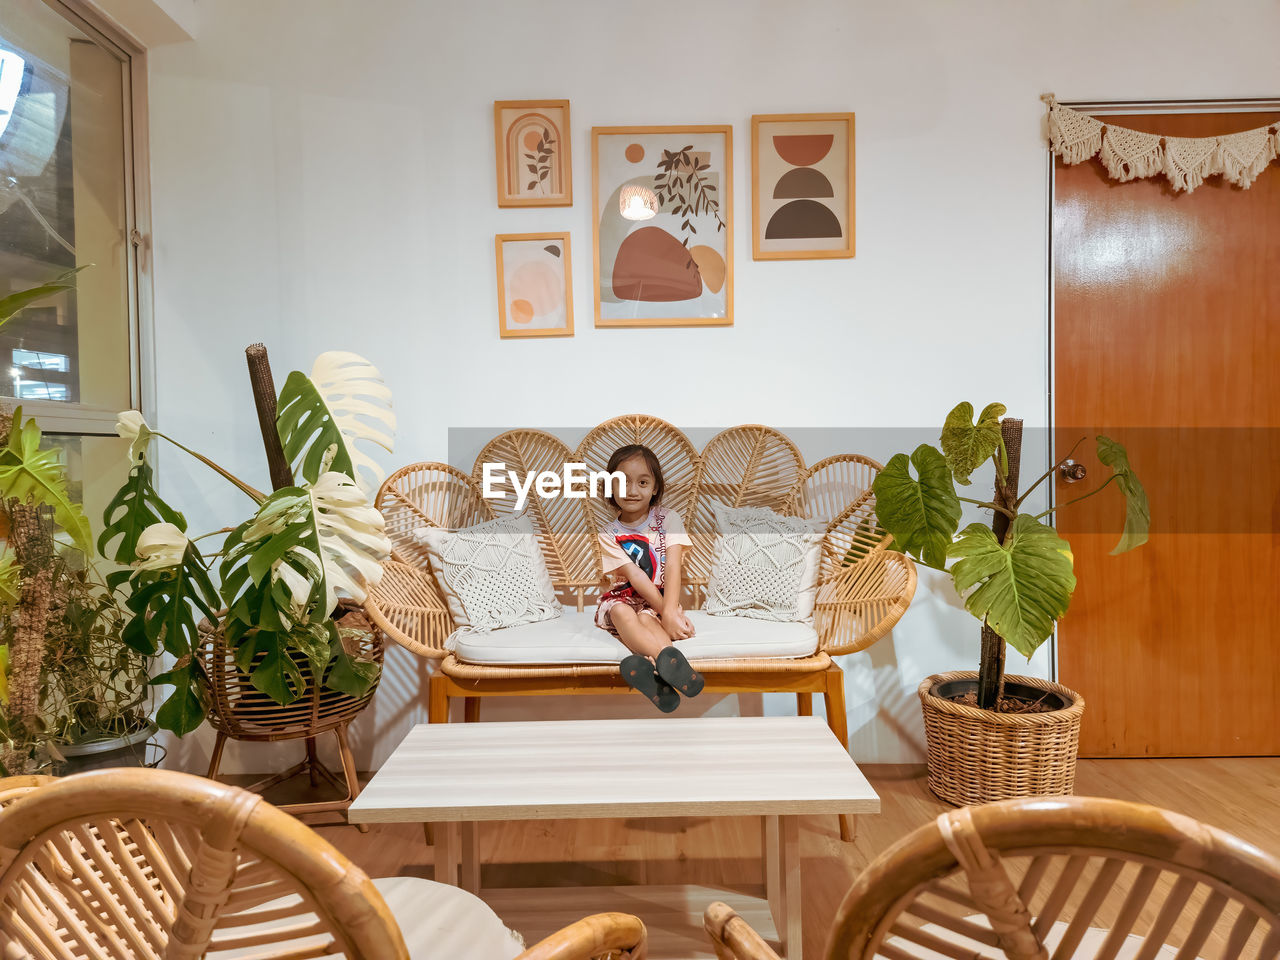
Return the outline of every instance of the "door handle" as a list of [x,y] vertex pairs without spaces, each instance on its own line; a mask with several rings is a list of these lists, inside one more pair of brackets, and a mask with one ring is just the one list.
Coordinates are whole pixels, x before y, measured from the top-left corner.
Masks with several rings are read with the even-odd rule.
[[1085,464],[1069,459],[1059,465],[1059,474],[1064,481],[1070,483],[1077,482],[1083,479],[1087,474],[1087,468]]

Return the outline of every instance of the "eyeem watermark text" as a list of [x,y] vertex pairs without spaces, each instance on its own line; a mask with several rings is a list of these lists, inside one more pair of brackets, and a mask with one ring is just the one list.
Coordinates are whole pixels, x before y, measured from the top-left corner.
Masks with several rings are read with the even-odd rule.
[[625,497],[626,481],[623,472],[589,471],[584,463],[564,463],[561,474],[549,470],[527,474],[522,484],[516,471],[507,469],[505,462],[484,462],[482,470],[482,496],[487,499],[501,499],[507,495],[503,487],[509,485],[516,495],[515,510],[520,511],[526,503],[531,489],[544,499],[560,497],[571,499]]

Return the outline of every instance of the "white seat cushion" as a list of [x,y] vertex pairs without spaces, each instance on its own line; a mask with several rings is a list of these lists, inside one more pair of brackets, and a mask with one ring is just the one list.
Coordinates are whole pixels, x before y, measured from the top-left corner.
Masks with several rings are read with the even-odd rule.
[[[509,627],[481,634],[459,635],[454,653],[458,659],[468,663],[518,665],[617,663],[630,653],[622,643],[594,623],[594,608],[581,612],[566,610],[556,619]],[[689,660],[755,658],[799,658],[811,655],[817,650],[818,638],[812,624],[800,622],[774,622],[735,617],[715,617],[699,611],[688,611],[695,628],[695,637],[677,642],[678,647]]]
[[[524,950],[523,937],[509,929],[483,900],[456,887],[415,877],[374,878],[373,883],[385,901],[402,933],[411,960],[512,960]],[[265,934],[297,923],[297,918],[285,918],[219,930],[220,938]],[[330,937],[322,935],[284,941],[301,951],[310,945],[312,951],[301,955],[334,960],[346,954],[327,954],[320,952]],[[228,960],[263,955],[261,946],[210,951],[208,960]],[[268,916],[276,909],[295,906],[300,900],[296,893],[263,904],[254,911]]]

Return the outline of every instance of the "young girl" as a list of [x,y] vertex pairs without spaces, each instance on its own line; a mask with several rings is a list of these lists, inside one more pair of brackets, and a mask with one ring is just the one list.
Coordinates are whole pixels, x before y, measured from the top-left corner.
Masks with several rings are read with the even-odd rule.
[[612,581],[610,589],[601,595],[594,622],[618,638],[633,654],[620,662],[623,681],[649,698],[663,712],[672,712],[679,704],[679,693],[692,697],[702,691],[705,681],[671,642],[694,636],[693,626],[679,606],[682,551],[693,545],[677,512],[661,505],[663,478],[657,456],[644,445],[632,444],[617,449],[608,461],[608,472],[621,472],[626,480],[624,493],[607,501],[619,512],[616,520],[604,526],[600,533],[605,573]]

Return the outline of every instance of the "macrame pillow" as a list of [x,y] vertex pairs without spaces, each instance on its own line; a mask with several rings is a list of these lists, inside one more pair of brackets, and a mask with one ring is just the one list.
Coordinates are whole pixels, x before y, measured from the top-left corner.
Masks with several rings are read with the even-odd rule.
[[[412,533],[426,547],[431,567],[444,596],[454,622],[461,631],[482,632],[560,617],[561,609],[535,533],[528,517],[521,516],[496,519],[456,531],[422,526]],[[455,637],[451,637],[445,646],[452,650]]]
[[712,502],[719,534],[713,547],[712,568],[703,612],[719,616],[737,616],[778,621],[806,621],[813,615],[823,536],[820,525],[806,518],[784,516],[764,507],[734,508]]

